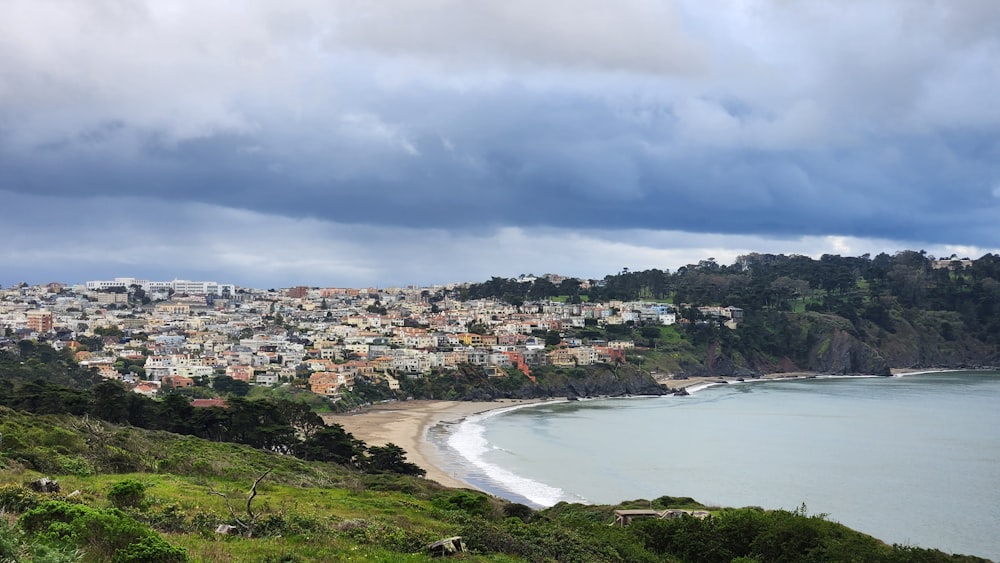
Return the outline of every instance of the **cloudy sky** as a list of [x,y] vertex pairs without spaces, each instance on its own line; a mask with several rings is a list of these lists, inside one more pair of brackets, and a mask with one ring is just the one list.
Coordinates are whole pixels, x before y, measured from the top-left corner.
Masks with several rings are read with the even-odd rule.
[[995,0],[615,0],[305,0],[273,1],[0,0],[0,285],[126,277],[214,280],[258,287],[430,284],[549,272],[586,277],[653,267],[673,269],[711,256],[726,264],[744,252],[856,255],[922,248],[935,255],[979,255],[1000,250],[1000,3]]

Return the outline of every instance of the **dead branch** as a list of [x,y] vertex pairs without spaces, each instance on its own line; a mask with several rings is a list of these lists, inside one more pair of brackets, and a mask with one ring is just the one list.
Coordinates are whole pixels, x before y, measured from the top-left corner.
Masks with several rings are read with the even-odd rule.
[[223,498],[232,518],[243,531],[244,537],[248,538],[252,537],[256,522],[262,512],[254,512],[252,508],[252,503],[257,494],[257,488],[259,484],[273,469],[268,469],[255,480],[252,486],[246,502],[246,519],[240,518],[233,507],[228,494],[218,491],[213,488],[210,489],[209,493]]

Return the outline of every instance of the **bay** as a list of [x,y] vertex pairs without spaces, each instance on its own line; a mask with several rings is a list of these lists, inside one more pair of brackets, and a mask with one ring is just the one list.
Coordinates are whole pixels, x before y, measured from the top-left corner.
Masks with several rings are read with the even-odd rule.
[[560,501],[609,504],[637,498],[652,499],[662,495],[689,496],[710,505],[796,509],[802,507],[891,543],[928,547],[1000,560],[1000,540],[994,535],[1000,524],[1000,372],[940,372],[887,378],[828,378],[751,382],[705,388],[688,397],[632,398],[556,403],[494,411],[473,417],[458,425],[433,428],[428,434],[445,452],[446,470],[487,492],[536,506],[549,506]]

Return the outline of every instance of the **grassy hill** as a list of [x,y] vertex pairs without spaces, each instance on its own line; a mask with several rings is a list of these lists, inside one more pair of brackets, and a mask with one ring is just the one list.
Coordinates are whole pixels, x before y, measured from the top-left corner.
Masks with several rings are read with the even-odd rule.
[[[931,550],[885,545],[877,540],[805,512],[769,511],[754,508],[713,510],[709,519],[645,520],[623,527],[610,526],[615,508],[700,508],[692,499],[664,497],[609,506],[558,505],[542,512],[469,490],[448,489],[419,477],[391,474],[369,474],[331,463],[309,462],[244,446],[110,424],[85,417],[28,414],[0,407],[0,561],[249,561],[253,562],[362,561],[429,561],[424,546],[438,539],[461,534],[470,550],[463,561],[734,561],[823,561],[852,559],[870,561],[978,561]],[[39,493],[25,485],[44,475],[59,481],[60,492]],[[224,535],[214,532],[221,523],[236,526],[239,535]]]

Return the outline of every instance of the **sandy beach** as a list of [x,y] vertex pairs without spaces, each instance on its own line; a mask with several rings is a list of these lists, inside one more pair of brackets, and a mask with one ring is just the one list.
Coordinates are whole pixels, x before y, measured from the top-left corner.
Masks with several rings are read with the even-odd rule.
[[[396,444],[407,452],[407,460],[416,464],[427,472],[426,477],[448,487],[465,488],[476,488],[442,470],[443,463],[438,448],[427,439],[427,429],[439,423],[454,423],[474,414],[517,405],[544,402],[540,399],[526,400],[503,399],[495,401],[483,402],[428,400],[416,400],[385,403],[371,406],[351,414],[328,414],[323,416],[327,424],[338,423],[354,436],[370,445],[382,446],[388,443]],[[666,379],[658,381],[671,390],[700,387],[722,382],[729,383],[737,380],[731,377],[692,377],[684,379]],[[792,379],[814,377],[819,374],[809,372],[767,373],[760,380]]]
[[[370,406],[351,414],[329,414],[322,416],[327,424],[339,424],[356,437],[371,445],[382,446],[388,443],[396,444],[407,452],[407,460],[416,464],[427,472],[426,477],[448,487],[465,488],[475,488],[442,470],[443,463],[438,448],[426,438],[427,429],[441,422],[454,423],[474,414],[511,406],[544,402],[540,399],[522,400],[505,399],[488,402],[420,400],[392,402]],[[724,380],[720,377],[691,377],[686,379],[672,379],[659,381],[671,390],[713,384]],[[813,373],[777,373],[765,375],[760,379],[803,378],[817,375]],[[733,377],[724,379],[728,382],[734,381]]]
[[441,470],[441,459],[437,447],[426,439],[426,429],[441,422],[457,422],[468,416],[495,409],[540,402],[536,400],[504,400],[485,402],[444,401],[428,400],[413,400],[411,401],[386,403],[372,406],[351,414],[330,414],[323,417],[327,424],[336,423],[369,445],[382,446],[391,442],[407,451],[407,460],[416,464],[428,472],[425,477],[448,487],[474,488]]

